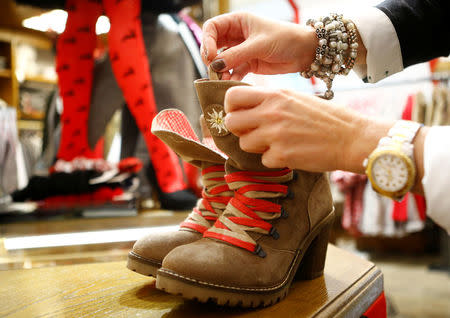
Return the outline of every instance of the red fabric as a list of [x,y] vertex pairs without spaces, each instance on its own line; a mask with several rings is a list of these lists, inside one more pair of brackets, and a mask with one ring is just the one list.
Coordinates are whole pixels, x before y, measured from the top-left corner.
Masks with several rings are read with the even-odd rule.
[[80,194],[72,195],[62,195],[49,197],[44,200],[44,204],[46,207],[57,206],[73,206],[91,204],[102,204],[106,202],[110,202],[117,196],[123,194],[123,189],[119,188],[111,188],[106,186],[102,187],[91,193]]
[[130,157],[123,159],[119,162],[118,167],[118,168],[121,172],[127,172],[136,173],[140,171],[142,169],[143,165],[141,160],[137,158],[133,157]]
[[99,141],[94,150],[89,148],[87,136],[87,124],[90,102],[92,82],[93,60],[92,54],[96,46],[95,24],[102,11],[101,4],[94,1],[86,1],[69,0],[65,3],[68,14],[65,31],[60,36],[57,43],[56,70],[58,74],[58,83],[64,107],[62,117],[62,135],[57,157],[66,160],[70,160],[78,156],[89,158],[101,158],[103,153],[103,140]]
[[[408,192],[401,202],[394,201],[392,212],[392,217],[394,221],[399,222],[406,222],[408,219],[408,199],[410,194]],[[419,215],[422,220],[425,220],[426,216],[426,202],[424,197],[414,193],[414,197]],[[409,95],[405,106],[402,115],[402,119],[407,120],[411,120],[412,116],[412,110],[414,103],[414,95]]]
[[386,318],[387,316],[387,309],[385,295],[383,291],[378,298],[375,301],[367,310],[362,316],[362,317],[369,318]]
[[421,220],[425,221],[426,217],[426,201],[424,197],[420,195],[416,194],[414,194],[414,196],[416,204],[418,210],[419,216],[421,219]]
[[147,56],[143,40],[140,16],[140,0],[117,1],[113,0],[103,0],[103,6],[99,1],[83,0],[68,0],[67,4],[68,18],[65,31],[58,40],[57,49],[57,69],[64,108],[62,119],[63,123],[61,142],[57,157],[66,160],[70,160],[78,156],[90,158],[97,158],[102,156],[102,142],[93,150],[89,149],[87,138],[87,121],[89,113],[91,90],[92,85],[93,53],[96,44],[95,23],[104,8],[111,22],[111,27],[108,37],[112,67],[119,86],[140,130],[144,137],[148,149],[151,155],[159,186],[163,192],[173,192],[186,189],[183,172],[177,156],[164,143],[151,133],[151,123],[157,111],[153,93],[152,83]]
[[294,17],[293,22],[297,24],[301,23],[300,22],[300,17],[299,8],[297,4],[296,5],[295,0],[288,0],[294,12]]

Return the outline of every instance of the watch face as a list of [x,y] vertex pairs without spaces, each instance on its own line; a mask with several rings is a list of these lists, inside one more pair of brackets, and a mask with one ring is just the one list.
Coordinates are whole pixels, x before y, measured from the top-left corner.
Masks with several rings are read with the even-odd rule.
[[372,170],[372,177],[379,188],[385,191],[390,192],[395,192],[401,190],[407,184],[408,178],[408,172],[406,163],[403,159],[394,155],[386,154],[381,156],[373,163]]

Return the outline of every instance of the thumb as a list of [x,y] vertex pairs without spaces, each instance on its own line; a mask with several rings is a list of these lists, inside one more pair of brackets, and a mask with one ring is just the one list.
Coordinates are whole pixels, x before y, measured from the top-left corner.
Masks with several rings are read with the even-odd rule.
[[211,64],[211,68],[216,72],[223,72],[227,71],[256,58],[260,55],[261,48],[259,48],[257,42],[249,38],[245,41],[220,53]]

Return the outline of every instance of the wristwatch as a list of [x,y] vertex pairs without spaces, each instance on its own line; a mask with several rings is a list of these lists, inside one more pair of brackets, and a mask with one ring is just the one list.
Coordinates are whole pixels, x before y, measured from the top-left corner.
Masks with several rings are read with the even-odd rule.
[[406,194],[414,185],[416,174],[416,168],[414,158],[414,150],[413,141],[418,131],[423,125],[415,122],[404,120],[400,120],[389,130],[388,136],[381,139],[376,149],[365,159],[363,164],[366,169],[366,173],[371,183],[374,190],[382,195],[386,196],[398,201],[401,201]]

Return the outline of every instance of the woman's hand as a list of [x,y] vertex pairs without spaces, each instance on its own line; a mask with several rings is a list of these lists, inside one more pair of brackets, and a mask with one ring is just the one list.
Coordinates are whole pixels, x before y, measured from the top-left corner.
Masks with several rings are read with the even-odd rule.
[[380,138],[386,136],[389,129],[394,123],[390,121],[380,121],[366,118],[350,110],[314,96],[283,90],[269,90],[265,88],[239,86],[230,88],[227,92],[225,97],[226,125],[229,130],[240,138],[240,147],[247,152],[262,153],[262,163],[269,168],[279,168],[286,167],[311,171],[345,170],[359,173],[363,173],[363,161],[376,147]]
[[[260,74],[270,74],[291,73],[306,70],[314,60],[315,50],[318,44],[317,38],[314,29],[290,23],[284,23],[261,18],[247,13],[231,13],[215,17],[207,21],[203,27],[203,41],[201,51],[206,66],[210,64],[214,71],[223,72],[222,79],[227,80],[240,80],[249,72]],[[227,49],[217,55],[217,51],[222,47]],[[232,75],[227,71],[233,70]]]

